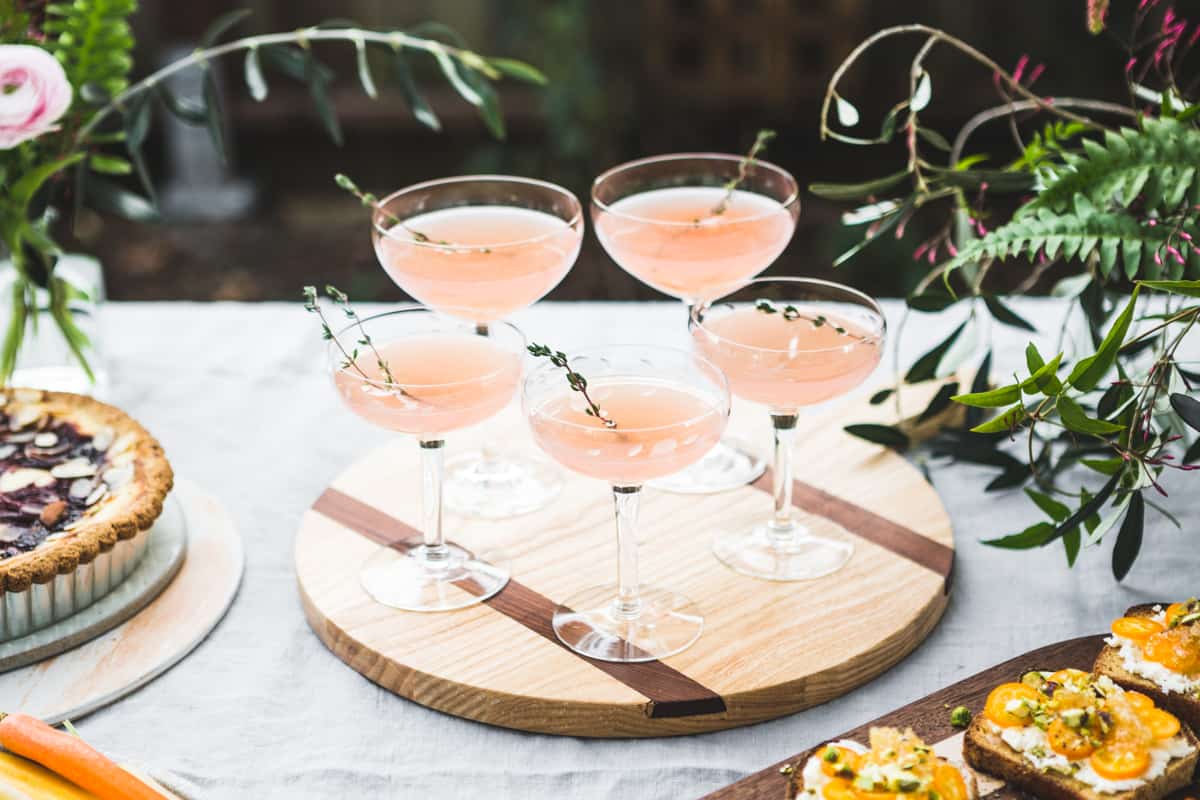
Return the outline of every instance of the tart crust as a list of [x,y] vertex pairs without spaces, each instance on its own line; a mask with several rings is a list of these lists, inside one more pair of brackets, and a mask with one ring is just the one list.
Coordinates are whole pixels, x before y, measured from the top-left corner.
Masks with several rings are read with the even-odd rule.
[[133,476],[119,488],[113,489],[56,538],[44,542],[35,549],[0,561],[0,593],[25,591],[34,583],[48,583],[58,575],[70,574],[81,564],[91,563],[99,553],[109,551],[119,540],[130,539],[151,527],[162,511],[163,503],[173,484],[173,471],[159,443],[138,423],[119,409],[83,395],[21,388],[1,390],[8,400],[3,409],[10,414],[15,408],[37,406],[53,418],[72,423],[85,435],[105,428],[111,429],[114,438],[106,452],[105,465],[129,463],[133,468]]

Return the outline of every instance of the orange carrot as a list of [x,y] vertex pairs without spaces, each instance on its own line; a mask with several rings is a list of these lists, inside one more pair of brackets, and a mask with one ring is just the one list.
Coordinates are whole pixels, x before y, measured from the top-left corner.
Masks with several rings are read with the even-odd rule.
[[166,800],[165,797],[97,751],[80,738],[55,729],[35,718],[24,714],[0,715],[0,747],[38,763],[60,776],[106,800]]

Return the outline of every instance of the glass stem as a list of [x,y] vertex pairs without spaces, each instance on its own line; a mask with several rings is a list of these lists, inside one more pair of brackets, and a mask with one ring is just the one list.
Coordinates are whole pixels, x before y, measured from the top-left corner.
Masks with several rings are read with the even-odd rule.
[[637,526],[640,503],[640,486],[613,486],[615,504],[618,552],[618,596],[614,602],[613,614],[619,619],[630,620],[639,617],[642,606],[639,592]]
[[798,414],[771,414],[774,431],[774,479],[773,483],[774,505],[774,516],[768,524],[768,532],[773,542],[778,545],[792,544],[796,534],[796,527],[792,517],[793,510],[792,499],[793,482],[792,467],[793,448]]
[[444,440],[422,438],[420,444],[422,457],[423,475],[422,507],[424,544],[419,551],[419,557],[431,568],[443,568],[449,557],[449,550],[445,544],[442,526],[442,496],[444,453]]

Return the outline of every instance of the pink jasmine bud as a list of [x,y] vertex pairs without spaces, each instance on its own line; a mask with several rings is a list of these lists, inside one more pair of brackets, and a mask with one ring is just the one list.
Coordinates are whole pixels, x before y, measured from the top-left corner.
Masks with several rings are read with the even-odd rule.
[[1168,29],[1175,18],[1175,12],[1173,7],[1168,7],[1164,14],[1164,17],[1162,22],[1162,26],[1164,33]]
[[1159,251],[1155,251],[1153,259],[1156,265],[1162,266],[1162,262],[1161,255]]
[[987,181],[983,181],[980,185],[980,192],[986,192],[989,187],[989,183]]
[[[1125,71],[1128,75],[1135,67],[1137,63],[1137,58],[1132,56],[1126,64]],[[1200,27],[1196,30],[1200,31]]]
[[930,248],[927,254],[927,260],[930,265],[936,263],[937,255],[937,250],[936,246]]
[[1169,246],[1166,249],[1174,258],[1179,265],[1185,263],[1185,259],[1175,247]]
[[1189,233],[1185,231],[1179,231],[1178,234],[1181,239],[1188,242],[1192,241],[1193,237]]
[[917,247],[913,253],[912,257],[914,261],[920,260],[928,248],[928,243],[923,243]]
[[1190,36],[1188,44],[1191,46],[1195,45],[1200,38],[1200,24],[1197,24],[1191,36]]
[[958,250],[952,242],[947,241],[947,249],[951,257],[958,257]]
[[1027,82],[1027,85],[1032,86],[1044,72],[1045,64],[1038,64],[1032,71]]
[[1146,221],[1146,224],[1151,227],[1155,227],[1158,224],[1156,219],[1151,218]]

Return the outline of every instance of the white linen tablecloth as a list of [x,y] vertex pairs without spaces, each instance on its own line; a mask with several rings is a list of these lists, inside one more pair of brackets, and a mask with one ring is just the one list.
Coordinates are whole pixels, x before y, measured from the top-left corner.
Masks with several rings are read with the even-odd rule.
[[[1029,525],[1038,515],[1019,493],[982,494],[991,471],[969,466],[934,466],[932,476],[954,522],[958,550],[954,594],[942,623],[916,652],[889,673],[839,700],[784,719],[732,731],[673,739],[606,741],[532,735],[490,727],[431,711],[379,689],[330,654],[308,628],[300,607],[292,565],[293,535],[303,512],[335,475],[384,436],[342,409],[328,383],[316,322],[297,304],[112,303],[105,311],[104,343],[113,371],[112,401],[130,411],[161,439],[178,473],[199,482],[219,496],[235,517],[245,542],[248,565],[240,594],[224,622],[187,659],[137,693],[79,722],[79,731],[92,742],[157,769],[170,770],[195,784],[203,798],[287,798],[486,798],[490,800],[641,800],[697,797],[990,665],[1040,645],[1104,629],[1109,619],[1134,602],[1200,594],[1200,506],[1193,501],[1197,478],[1168,475],[1172,508],[1185,524],[1182,533],[1149,509],[1143,555],[1122,586],[1109,575],[1109,546],[1085,551],[1072,571],[1060,551],[1010,552],[984,547],[978,540]],[[686,342],[681,304],[543,303],[515,318],[531,338],[566,350],[598,342]],[[904,349],[910,358],[938,341],[958,321],[947,315],[909,324]],[[1025,301],[1015,307],[1048,330],[1044,351],[1052,348],[1062,307],[1053,301]],[[995,329],[999,366],[1021,364],[1026,333]],[[892,302],[887,310],[894,322],[901,306]],[[890,379],[882,367],[875,382]]]

